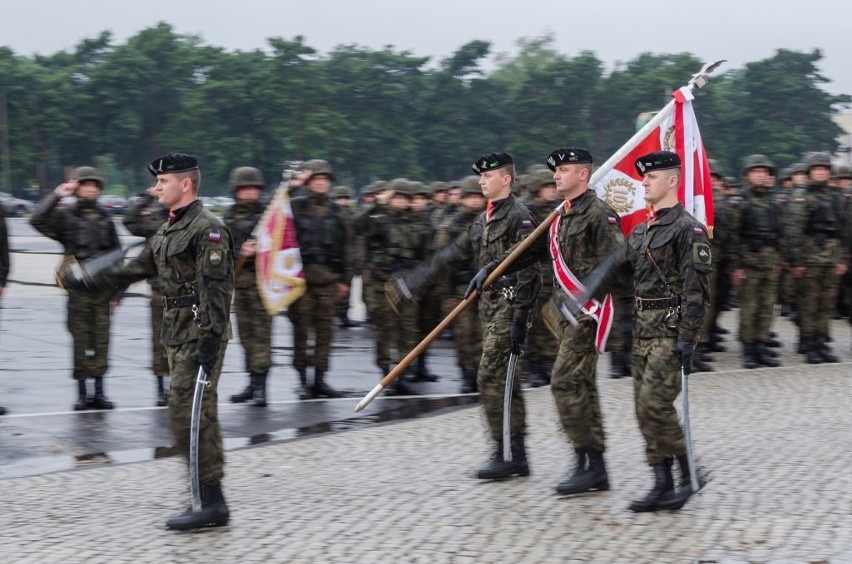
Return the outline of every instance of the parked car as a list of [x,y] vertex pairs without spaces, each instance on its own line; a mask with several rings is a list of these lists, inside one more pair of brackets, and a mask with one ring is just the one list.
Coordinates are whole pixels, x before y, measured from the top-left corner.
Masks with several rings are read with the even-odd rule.
[[8,193],[0,192],[0,202],[1,200],[5,212],[8,217],[19,217],[31,213],[35,205],[33,202],[15,197]]
[[128,206],[127,199],[122,196],[112,195],[102,195],[98,197],[98,202],[100,206],[112,215],[124,215]]

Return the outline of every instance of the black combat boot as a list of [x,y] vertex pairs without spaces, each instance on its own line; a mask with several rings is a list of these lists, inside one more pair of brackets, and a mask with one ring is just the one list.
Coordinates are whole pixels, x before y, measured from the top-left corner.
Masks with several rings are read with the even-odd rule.
[[529,468],[526,455],[524,437],[511,437],[512,461],[505,461],[503,455],[503,440],[495,441],[495,450],[492,459],[484,466],[477,470],[475,477],[479,479],[493,480],[510,478],[516,476],[529,476]]
[[806,360],[808,364],[819,364],[825,362],[824,358],[819,349],[817,338],[808,338],[802,340],[806,349]]
[[239,393],[231,395],[230,400],[233,403],[243,403],[251,400],[254,396],[257,380],[255,373],[249,373],[249,383],[243,391]]
[[440,377],[428,371],[426,355],[424,351],[417,359],[417,364],[415,381],[437,382]]
[[717,324],[711,329],[711,332],[718,335],[723,335],[728,334],[731,332],[729,330],[722,327]]
[[313,389],[313,391],[316,397],[327,398],[342,398],[344,394],[336,390],[324,382],[325,370],[315,368],[315,379]]
[[759,364],[768,367],[780,367],[780,362],[774,359],[768,348],[766,343],[758,341],[759,342],[755,342],[755,358]]
[[[409,396],[418,395],[417,391],[409,387],[403,380],[401,375],[393,380],[389,386],[385,389],[385,394],[389,396]],[[386,373],[389,373],[389,369]]]
[[821,356],[824,362],[829,363],[835,363],[839,361],[838,356],[834,355],[827,343],[828,339],[824,336],[820,336],[815,339],[816,344],[816,348],[818,352]]
[[157,384],[157,397],[156,406],[166,406],[168,403],[168,392],[165,385],[163,376],[156,376]]
[[207,527],[215,527],[228,525],[229,519],[229,510],[223,495],[221,484],[201,484],[200,488],[202,509],[194,513],[190,507],[184,512],[169,519],[166,524],[167,528],[173,530],[189,530]]
[[664,462],[652,465],[652,469],[654,474],[654,485],[644,499],[634,501],[629,505],[628,509],[635,512],[648,512],[657,510],[659,501],[665,496],[674,494],[673,480],[671,471],[672,463],[672,459],[666,459]]
[[709,364],[708,364],[711,360],[707,353],[709,348],[707,343],[699,343],[696,349],[696,354],[693,356],[692,365],[693,372],[711,372],[715,369]]
[[103,384],[103,377],[97,377],[95,380],[95,393],[90,404],[92,408],[100,410],[110,410],[114,408],[114,404],[105,396]]
[[258,407],[267,407],[267,376],[268,372],[260,372],[254,374],[255,380],[255,385],[253,399],[254,405]]
[[609,491],[609,483],[602,452],[580,449],[576,449],[577,457],[577,466],[573,475],[560,482],[555,489],[559,495],[570,495],[593,491]]
[[529,383],[532,388],[542,387],[550,384],[550,377],[552,370],[552,363],[545,359],[532,361],[529,364],[529,370],[530,374],[529,379]]
[[86,410],[90,408],[90,401],[88,396],[86,380],[82,379],[77,379],[78,391],[78,399],[74,406],[74,411],[81,411]]
[[8,414],[7,413],[7,409],[4,407],[0,407],[0,416]]
[[465,394],[470,393],[474,393],[477,391],[476,372],[476,368],[462,368],[462,372],[463,376],[462,381],[461,393]]
[[743,367],[747,369],[751,369],[758,368],[759,365],[755,355],[755,347],[754,343],[743,343]]
[[679,488],[664,495],[657,504],[657,508],[665,510],[678,510],[682,508],[693,493],[691,477],[687,456],[683,455],[677,457],[679,468],[680,466],[681,478]]
[[306,369],[299,369],[298,372],[300,380],[300,386],[297,391],[298,396],[300,400],[304,400],[313,399],[316,397],[313,390],[313,386],[308,386],[307,383]]

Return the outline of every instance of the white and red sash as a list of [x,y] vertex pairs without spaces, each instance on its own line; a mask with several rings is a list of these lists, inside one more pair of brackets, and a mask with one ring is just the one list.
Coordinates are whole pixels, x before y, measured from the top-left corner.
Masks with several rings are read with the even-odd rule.
[[[558,214],[550,227],[550,249],[555,277],[562,289],[576,300],[580,299],[586,290],[583,284],[570,269],[566,263],[561,253],[558,242],[558,228],[562,215]],[[603,352],[610,332],[614,313],[611,295],[607,293],[602,303],[591,297],[581,306],[581,310],[596,321],[597,327],[595,345],[598,352]],[[564,204],[566,209],[570,209],[570,201]]]

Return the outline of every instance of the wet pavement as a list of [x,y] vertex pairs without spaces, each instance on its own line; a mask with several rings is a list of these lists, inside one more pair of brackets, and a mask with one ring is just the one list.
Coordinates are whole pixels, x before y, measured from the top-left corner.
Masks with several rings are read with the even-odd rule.
[[[0,478],[88,467],[98,464],[146,460],[170,454],[172,444],[166,421],[166,408],[155,406],[155,380],[150,369],[150,329],[147,283],[134,284],[113,315],[110,351],[110,368],[106,378],[106,394],[117,406],[112,412],[73,412],[77,389],[71,377],[71,340],[66,328],[66,300],[53,281],[53,272],[61,257],[61,246],[35,232],[25,219],[9,219],[8,223],[12,250],[12,274],[0,311],[0,404],[8,408],[10,414],[0,419]],[[442,377],[438,382],[410,384],[422,395],[403,398],[378,397],[368,409],[356,415],[354,406],[378,381],[381,376],[372,359],[372,333],[368,326],[336,330],[327,382],[348,394],[345,399],[300,401],[295,394],[297,375],[290,366],[292,355],[291,323],[283,315],[274,318],[273,365],[269,378],[269,407],[230,404],[226,399],[247,385],[238,335],[228,346],[219,388],[220,416],[225,444],[229,450],[435,413],[477,403],[476,395],[458,395],[461,383],[450,340],[436,341],[431,350],[430,369]],[[351,319],[364,320],[364,306],[357,297],[352,300]],[[118,228],[125,248],[141,240]]]

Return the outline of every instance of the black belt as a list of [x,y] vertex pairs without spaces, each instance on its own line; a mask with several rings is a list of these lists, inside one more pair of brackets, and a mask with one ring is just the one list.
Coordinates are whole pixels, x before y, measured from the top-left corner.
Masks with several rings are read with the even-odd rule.
[[682,302],[681,296],[673,296],[661,298],[642,298],[637,296],[634,298],[637,311],[650,310],[675,309],[679,308]]
[[500,291],[506,289],[512,288],[517,285],[517,276],[503,276],[499,278],[484,291],[489,292],[493,291],[495,292]]
[[199,303],[198,294],[191,294],[189,295],[174,297],[163,297],[163,306],[165,310],[180,308],[186,308],[194,306]]

